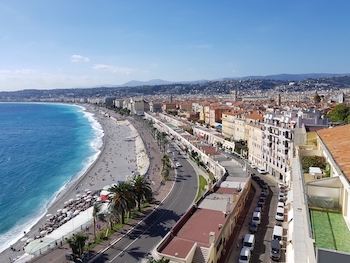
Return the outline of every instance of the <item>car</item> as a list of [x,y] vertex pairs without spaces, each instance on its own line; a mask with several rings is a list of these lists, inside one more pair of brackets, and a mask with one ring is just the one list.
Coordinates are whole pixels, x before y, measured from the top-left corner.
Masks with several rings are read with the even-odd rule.
[[264,169],[257,168],[259,169],[255,169],[261,174],[267,174],[267,171]]
[[250,249],[249,249],[245,247],[244,246],[241,250],[239,257],[239,263],[249,263],[251,259],[251,253]]
[[251,222],[249,226],[249,232],[251,233],[255,233],[256,232],[258,228],[258,224],[255,222]]
[[261,213],[259,212],[253,212],[252,218],[251,221],[256,223],[259,224],[261,223]]
[[278,184],[279,189],[282,190],[286,189],[286,187],[284,183],[280,182]]
[[284,193],[279,193],[278,200],[278,202],[283,202],[283,204],[286,200],[286,195],[282,194]]
[[284,208],[278,207],[276,213],[275,219],[278,221],[283,221],[284,219]]
[[174,165],[176,165],[176,167],[181,167],[182,165],[178,162]]
[[256,208],[255,206],[254,212],[260,212],[261,214],[262,210],[262,207],[257,206]]
[[260,197],[258,201],[258,205],[259,204],[261,203],[262,205],[265,204],[265,198],[261,197]]
[[169,149],[168,148],[167,153],[171,153],[171,150]]
[[265,192],[261,192],[259,198],[266,198],[266,193]]
[[270,258],[273,260],[279,260],[281,255],[281,245],[279,241],[274,239],[272,240],[271,241],[270,254]]
[[284,208],[284,203],[282,202],[278,202],[277,204],[277,208],[280,207],[280,208]]
[[256,169],[258,167],[252,164],[250,165],[252,169]]

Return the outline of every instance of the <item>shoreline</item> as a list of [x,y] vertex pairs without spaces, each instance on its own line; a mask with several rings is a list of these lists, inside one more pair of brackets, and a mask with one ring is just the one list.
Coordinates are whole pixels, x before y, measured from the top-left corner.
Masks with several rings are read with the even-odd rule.
[[[63,208],[64,202],[89,189],[93,191],[100,190],[105,186],[120,181],[125,181],[127,175],[131,175],[133,171],[139,171],[141,175],[145,173],[143,171],[149,164],[148,156],[144,152],[145,147],[137,131],[128,120],[120,121],[113,118],[107,117],[96,107],[92,105],[77,105],[83,107],[86,112],[92,113],[94,118],[102,127],[104,133],[102,139],[102,143],[99,154],[94,161],[81,176],[67,183],[65,187],[57,194],[55,198],[49,206],[45,214],[55,214],[57,210]],[[23,249],[25,242],[20,240],[25,236],[23,234],[15,243],[0,253],[0,262],[10,262],[9,259],[14,259],[20,257],[25,253]],[[25,237],[31,238],[37,234],[40,227],[46,223],[47,219],[44,214],[31,228],[26,234]],[[125,141],[122,139],[131,135],[135,137],[135,141]]]

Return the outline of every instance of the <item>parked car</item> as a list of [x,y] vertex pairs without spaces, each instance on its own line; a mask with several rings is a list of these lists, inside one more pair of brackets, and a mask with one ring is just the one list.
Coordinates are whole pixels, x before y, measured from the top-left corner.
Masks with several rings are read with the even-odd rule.
[[287,198],[286,194],[284,192],[280,192],[278,196],[278,201],[281,202],[285,202]]
[[243,243],[243,247],[245,247],[251,250],[251,252],[254,248],[255,244],[255,235],[253,234],[246,234],[244,237]]
[[176,167],[181,167],[182,165],[178,162],[174,165],[176,165]]
[[262,203],[260,204],[265,204],[265,198],[264,197],[260,197],[258,201],[258,204]]
[[254,212],[260,212],[261,214],[262,210],[262,207],[257,206],[256,208],[255,206]]
[[279,260],[281,255],[281,245],[279,241],[280,240],[276,240],[275,239],[271,240],[270,257],[273,260]]
[[251,222],[249,226],[249,232],[251,233],[255,233],[256,232],[258,228],[258,224],[255,222]]
[[280,182],[279,181],[278,186],[280,190],[284,189],[282,190],[286,189],[286,187],[284,183]]
[[280,208],[284,208],[284,206],[285,206],[283,202],[278,202],[277,204],[277,208],[280,207]]
[[239,257],[239,263],[249,263],[251,259],[251,253],[250,249],[249,249],[245,247],[244,246],[241,250]]
[[264,169],[257,168],[259,169],[255,169],[261,174],[267,174],[267,171]]
[[284,221],[284,208],[278,207],[277,207],[275,219],[278,221]]

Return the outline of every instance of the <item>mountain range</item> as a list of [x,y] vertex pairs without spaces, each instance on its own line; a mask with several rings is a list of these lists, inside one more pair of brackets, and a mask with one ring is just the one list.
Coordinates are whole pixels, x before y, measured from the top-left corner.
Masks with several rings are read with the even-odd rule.
[[[195,84],[207,82],[212,81],[235,80],[261,79],[269,79],[287,81],[299,81],[307,79],[315,79],[322,78],[335,77],[344,76],[350,74],[339,74],[317,73],[311,73],[307,74],[281,74],[261,76],[251,76],[232,78],[224,78],[212,80],[205,80],[187,81],[183,81],[173,82],[160,79],[155,79],[147,81],[141,81],[133,80],[128,82],[121,85],[117,85],[117,87],[128,87],[145,86],[149,85],[150,86],[158,85],[177,84],[175,83],[182,84]],[[116,85],[102,85],[105,86],[111,86],[116,87]]]

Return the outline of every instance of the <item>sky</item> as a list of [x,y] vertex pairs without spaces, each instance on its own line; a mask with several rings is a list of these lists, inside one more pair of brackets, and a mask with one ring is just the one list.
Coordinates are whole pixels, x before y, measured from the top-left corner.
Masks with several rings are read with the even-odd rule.
[[174,82],[178,81],[213,80],[222,78],[280,74],[327,73],[350,73],[350,21],[349,16],[350,0],[272,0],[268,1],[254,0],[246,1],[238,0],[202,1],[186,0],[125,0],[105,0],[101,1],[83,0],[0,0],[0,91],[12,91],[28,89],[47,89],[89,87],[108,85],[121,85],[133,80],[144,81],[159,79]]

